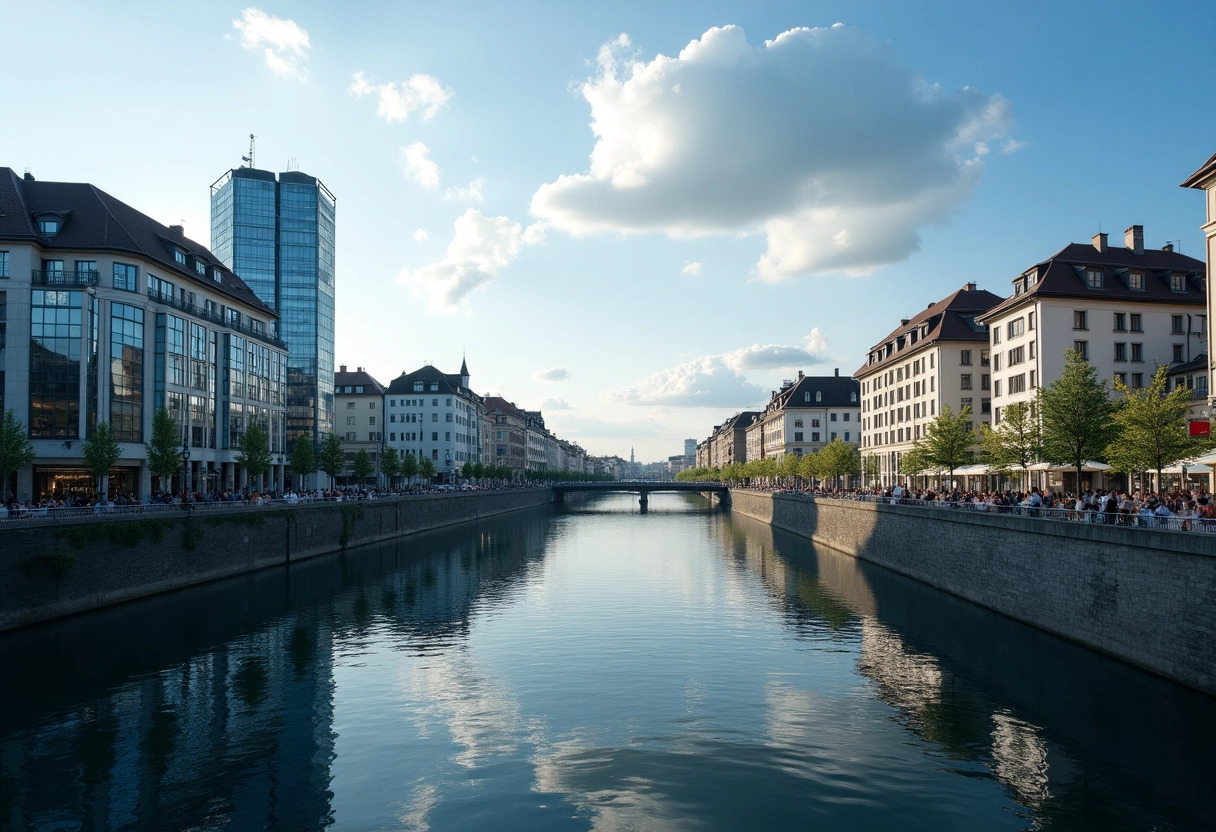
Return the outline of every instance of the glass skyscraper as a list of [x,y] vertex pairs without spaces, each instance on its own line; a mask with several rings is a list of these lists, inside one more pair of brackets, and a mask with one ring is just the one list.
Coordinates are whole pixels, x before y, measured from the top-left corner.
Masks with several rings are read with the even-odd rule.
[[279,173],[240,167],[224,174],[211,187],[211,245],[214,254],[249,285],[257,297],[280,314],[279,337],[287,343],[287,437],[289,448],[297,436],[307,435],[317,439],[334,431],[334,288],[335,266],[335,197],[317,178],[295,171]]

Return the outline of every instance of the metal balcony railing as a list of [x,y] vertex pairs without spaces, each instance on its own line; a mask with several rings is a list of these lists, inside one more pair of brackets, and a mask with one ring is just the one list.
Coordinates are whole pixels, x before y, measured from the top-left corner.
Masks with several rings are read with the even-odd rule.
[[51,270],[33,270],[32,275],[32,282],[36,285],[59,286],[99,286],[99,273],[95,271]]
[[148,290],[147,294],[150,299],[178,310],[197,318],[235,331],[282,349],[286,349],[286,343],[263,330],[256,329],[244,324],[238,324],[224,318],[218,313],[181,300],[177,296],[152,290]]

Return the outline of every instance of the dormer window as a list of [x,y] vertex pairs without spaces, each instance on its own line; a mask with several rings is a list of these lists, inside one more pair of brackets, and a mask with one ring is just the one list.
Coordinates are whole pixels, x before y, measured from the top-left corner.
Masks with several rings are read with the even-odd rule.
[[423,382],[419,381],[415,381],[413,385],[413,390],[416,392],[422,392],[424,388]]
[[439,387],[438,383],[433,381],[430,385],[430,390],[434,392],[438,391]]
[[1031,271],[1026,274],[1025,281],[1027,289],[1034,286],[1037,282],[1037,271]]
[[[855,392],[851,392],[850,395],[850,401],[854,403],[858,402],[857,401],[857,393]],[[847,414],[846,414],[846,420],[847,418]]]
[[38,224],[39,232],[44,235],[51,236],[55,235],[59,232],[62,222],[59,218],[46,218],[38,220]]
[[811,395],[809,391],[805,392],[804,393],[804,401],[809,403],[811,399]]
[[212,271],[212,279],[217,283],[222,283],[222,274],[219,269],[213,268]]
[[1176,292],[1183,292],[1186,290],[1185,275],[1180,273],[1172,273],[1170,277],[1171,285],[1171,291]]
[[186,265],[187,260],[187,256],[184,251],[175,249],[174,252],[174,257],[175,261],[180,265]]
[[1128,284],[1130,289],[1142,291],[1144,290],[1144,274],[1137,272],[1130,272],[1128,275]]
[[816,391],[815,396],[815,401],[817,402],[821,402],[822,400],[822,392],[820,391]]
[[203,262],[195,261],[195,269],[197,273],[201,276],[206,276],[206,266]]
[[1086,282],[1088,287],[1092,289],[1100,289],[1104,288],[1104,272],[1100,269],[1091,269],[1086,269]]

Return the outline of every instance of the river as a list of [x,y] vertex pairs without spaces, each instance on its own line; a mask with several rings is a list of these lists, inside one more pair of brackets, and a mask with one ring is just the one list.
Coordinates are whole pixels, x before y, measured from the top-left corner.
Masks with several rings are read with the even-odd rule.
[[1216,819],[1216,701],[894,574],[742,517],[713,510],[697,495],[655,495],[643,515],[633,495],[597,496],[226,580],[0,636],[0,829],[27,830],[760,830],[1211,829]]

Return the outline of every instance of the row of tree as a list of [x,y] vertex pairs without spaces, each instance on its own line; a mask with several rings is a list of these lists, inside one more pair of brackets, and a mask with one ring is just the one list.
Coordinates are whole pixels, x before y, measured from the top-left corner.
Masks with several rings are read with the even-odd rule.
[[1116,379],[1113,387],[1121,395],[1112,401],[1108,384],[1098,377],[1097,370],[1080,353],[1069,350],[1061,377],[1039,390],[1035,399],[1006,406],[995,428],[985,422],[974,431],[969,407],[955,415],[947,405],[927,427],[925,434],[901,460],[901,474],[913,475],[934,471],[947,471],[952,479],[955,469],[980,460],[996,470],[1028,472],[1029,465],[1042,461],[1074,467],[1080,484],[1084,462],[1091,460],[1107,463],[1115,470],[1127,474],[1156,471],[1159,484],[1162,468],[1207,449],[1212,441],[1189,437],[1187,427],[1193,392],[1183,387],[1168,392],[1168,367],[1158,368],[1147,388],[1132,390]]
[[735,462],[722,467],[688,469],[676,475],[678,481],[702,482],[707,481],[749,484],[759,482],[829,482],[840,485],[846,477],[861,475],[862,461],[857,446],[837,438],[818,451],[803,455],[787,454],[778,459],[768,457],[743,463]]

